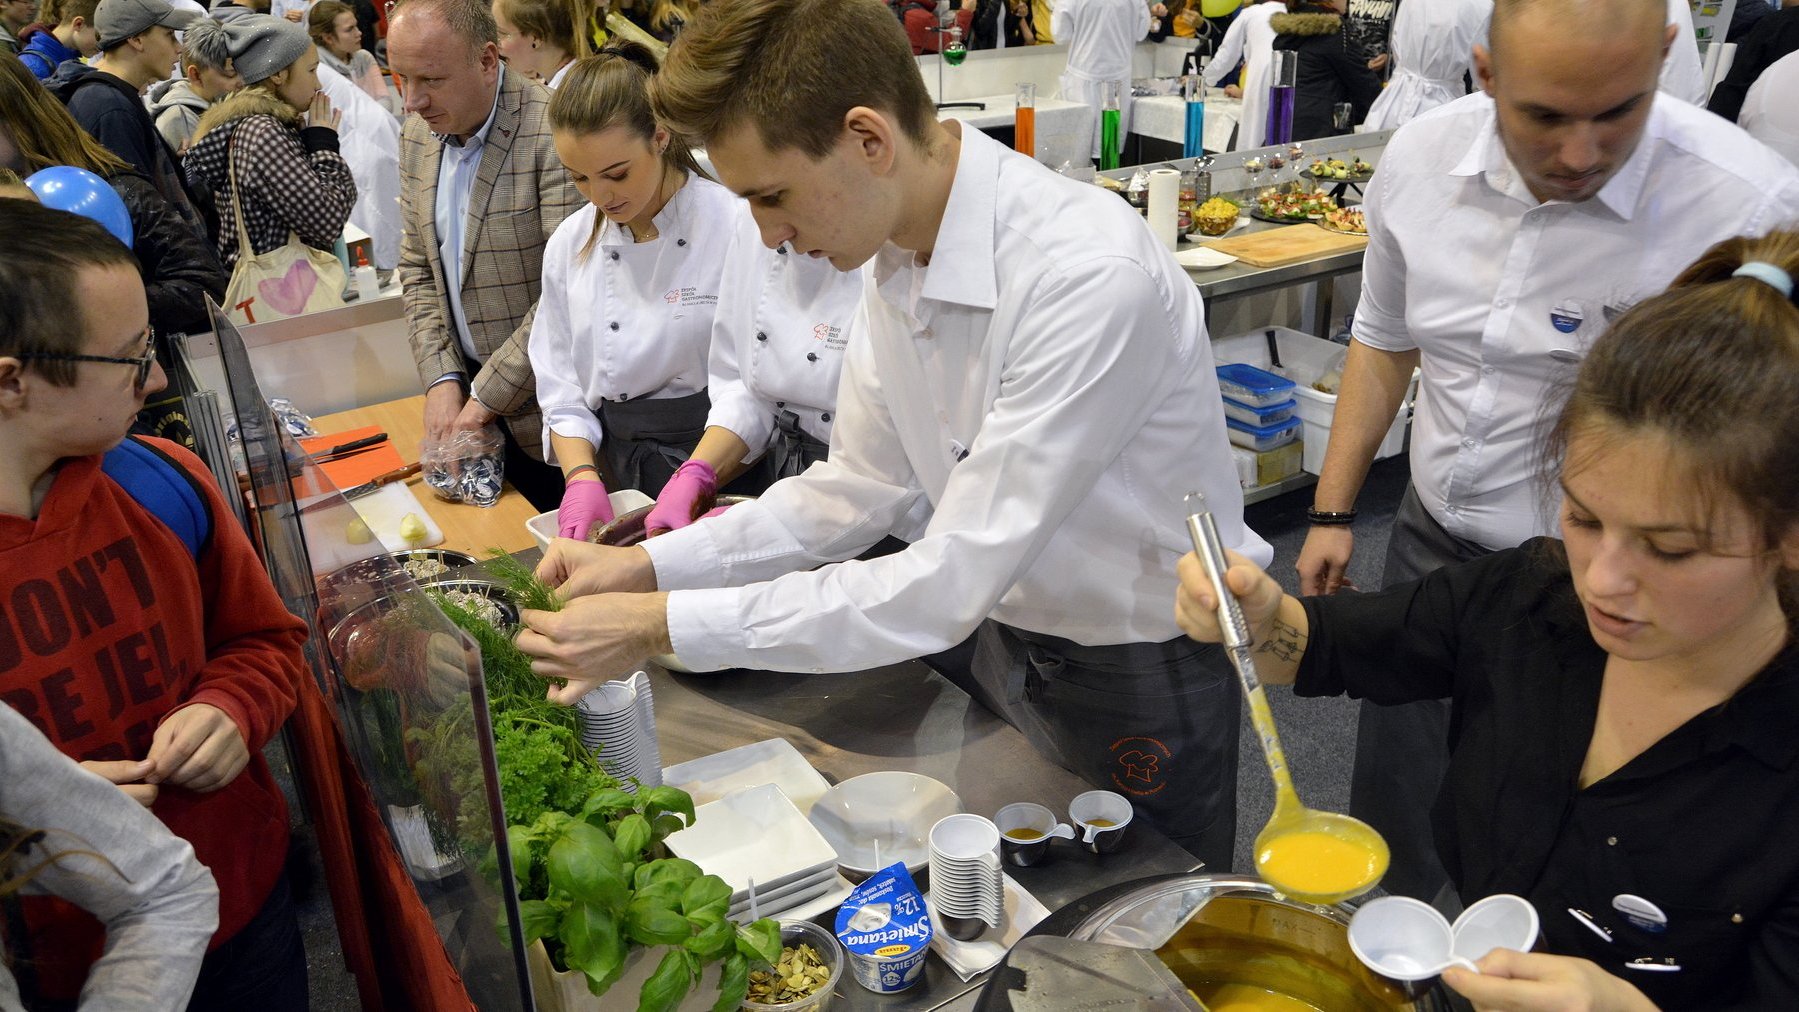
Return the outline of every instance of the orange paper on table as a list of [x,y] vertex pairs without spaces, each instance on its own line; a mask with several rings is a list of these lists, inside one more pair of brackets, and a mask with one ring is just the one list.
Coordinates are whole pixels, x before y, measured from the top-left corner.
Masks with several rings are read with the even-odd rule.
[[[405,466],[405,462],[390,439],[338,459],[321,462],[316,465],[339,490],[346,490]],[[382,431],[379,426],[371,425],[341,432],[300,439],[300,444],[309,454],[326,451],[333,447],[378,434]],[[296,483],[296,494],[301,496],[323,494],[324,489],[306,489],[303,475]]]

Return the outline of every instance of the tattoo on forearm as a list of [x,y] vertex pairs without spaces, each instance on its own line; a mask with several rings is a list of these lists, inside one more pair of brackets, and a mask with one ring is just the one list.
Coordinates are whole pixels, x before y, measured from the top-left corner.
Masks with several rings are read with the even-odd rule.
[[1276,618],[1270,634],[1257,648],[1257,653],[1265,653],[1284,663],[1298,663],[1305,649],[1307,637],[1295,626]]

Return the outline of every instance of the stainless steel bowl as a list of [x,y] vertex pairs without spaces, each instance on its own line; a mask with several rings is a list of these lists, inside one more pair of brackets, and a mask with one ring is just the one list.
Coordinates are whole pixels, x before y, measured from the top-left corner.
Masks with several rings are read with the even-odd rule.
[[[477,565],[480,561],[474,556],[458,550],[434,549],[414,549],[378,555],[360,560],[333,572],[326,578],[326,582],[338,586],[357,583],[364,583],[379,587],[389,586],[402,582],[401,576],[411,577],[417,583],[424,584],[459,578],[457,571],[465,567]],[[437,562],[447,567],[444,573],[424,578],[412,577],[406,566],[418,562]]]
[[[589,541],[600,544],[624,547],[634,546],[645,540],[644,531],[645,520],[653,508],[654,504],[618,515],[612,522],[593,529],[589,535]],[[733,505],[750,500],[754,497],[731,495],[717,496],[711,508]]]

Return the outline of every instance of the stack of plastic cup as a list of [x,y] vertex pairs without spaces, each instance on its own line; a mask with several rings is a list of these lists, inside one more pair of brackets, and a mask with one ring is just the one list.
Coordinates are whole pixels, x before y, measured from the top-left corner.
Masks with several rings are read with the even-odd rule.
[[980,815],[959,814],[946,817],[935,824],[930,832],[930,873],[931,901],[948,935],[959,940],[969,942],[989,930],[1001,929],[1004,921],[1004,889],[1000,850],[1001,835],[995,823]]
[[647,674],[639,671],[628,679],[603,683],[578,701],[577,707],[582,743],[593,753],[607,772],[620,781],[624,790],[635,792],[638,782],[647,787],[661,786],[662,780],[661,756],[654,715],[653,698]]

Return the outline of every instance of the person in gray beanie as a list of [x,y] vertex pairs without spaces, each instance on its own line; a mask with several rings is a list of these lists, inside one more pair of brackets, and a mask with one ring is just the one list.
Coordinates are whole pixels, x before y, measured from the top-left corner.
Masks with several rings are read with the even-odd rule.
[[[234,20],[228,27],[235,29],[232,62],[245,87],[208,109],[200,119],[184,161],[188,185],[212,192],[220,221],[216,239],[223,262],[234,266],[240,254],[234,188],[254,254],[266,253],[286,244],[290,231],[315,248],[330,251],[341,234],[356,198],[356,185],[340,153],[337,127],[340,116],[318,87],[318,55],[305,28],[283,19],[257,15]],[[231,161],[235,160],[236,184],[231,179]]]

